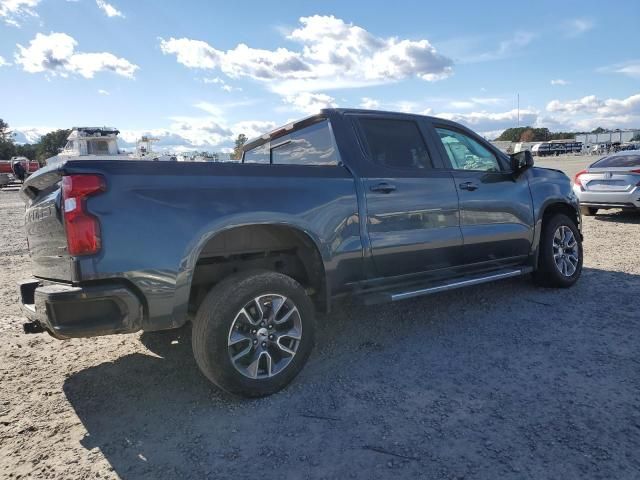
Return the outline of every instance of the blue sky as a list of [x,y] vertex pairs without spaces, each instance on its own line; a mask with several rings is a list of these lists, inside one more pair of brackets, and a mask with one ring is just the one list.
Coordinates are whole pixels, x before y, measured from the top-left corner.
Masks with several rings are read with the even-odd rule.
[[165,148],[221,150],[230,146],[235,135],[245,132],[250,136],[326,106],[365,107],[439,115],[460,121],[490,137],[517,122],[516,93],[520,94],[521,124],[543,125],[553,130],[640,127],[640,54],[636,51],[640,38],[640,4],[636,1],[602,2],[520,2],[487,2],[459,2],[435,3],[412,1],[323,1],[235,2],[120,0],[0,0],[0,114],[18,133],[18,140],[32,139],[51,129],[80,125],[112,125],[122,130],[122,138],[130,143],[139,135],[149,132],[160,137]]

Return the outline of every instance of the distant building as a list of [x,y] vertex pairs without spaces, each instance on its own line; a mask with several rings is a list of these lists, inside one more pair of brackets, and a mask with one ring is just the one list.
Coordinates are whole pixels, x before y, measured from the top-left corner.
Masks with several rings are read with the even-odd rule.
[[595,134],[595,133],[580,134],[576,135],[576,141],[583,143],[587,149],[588,148],[594,145],[602,144],[629,143],[633,137],[640,134],[640,129],[630,129],[628,130],[619,130]]

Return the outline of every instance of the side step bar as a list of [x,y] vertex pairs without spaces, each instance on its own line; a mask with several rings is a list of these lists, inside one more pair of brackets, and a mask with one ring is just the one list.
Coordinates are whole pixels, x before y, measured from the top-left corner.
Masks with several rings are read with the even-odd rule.
[[534,269],[530,267],[522,267],[514,269],[495,271],[489,274],[464,277],[446,281],[442,283],[420,288],[416,288],[416,285],[411,289],[403,291],[389,292],[379,292],[368,295],[364,295],[364,304],[373,304],[391,301],[397,301],[436,293],[479,284],[510,278],[526,274],[531,272]]

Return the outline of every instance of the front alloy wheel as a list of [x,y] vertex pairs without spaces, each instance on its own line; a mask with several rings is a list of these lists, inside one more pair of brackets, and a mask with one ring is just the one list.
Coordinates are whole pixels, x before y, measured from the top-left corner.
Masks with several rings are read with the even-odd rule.
[[554,261],[557,269],[564,277],[571,277],[576,271],[579,261],[579,252],[578,243],[572,230],[567,225],[562,225],[557,228],[553,237],[553,244],[552,248]]
[[563,213],[556,213],[544,217],[539,245],[538,264],[533,276],[536,282],[543,286],[565,288],[572,286],[581,275],[583,259],[582,239],[575,221]]

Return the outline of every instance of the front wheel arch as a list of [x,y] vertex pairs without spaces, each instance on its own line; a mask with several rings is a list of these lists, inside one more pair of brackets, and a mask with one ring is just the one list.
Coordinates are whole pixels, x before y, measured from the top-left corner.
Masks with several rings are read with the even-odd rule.
[[[583,255],[582,236],[578,226],[571,217],[562,212],[552,212],[544,217],[538,250],[538,254],[534,268],[533,277],[537,284],[548,287],[565,288],[572,286],[577,281],[581,274],[584,254]],[[572,235],[575,240],[574,245],[577,245],[577,263],[574,273],[570,275],[565,275],[559,272],[553,260],[558,261],[558,257],[553,250],[556,247],[554,243],[552,249],[552,243],[557,230],[566,227],[567,231],[571,231]],[[564,259],[564,250],[561,249],[560,251]]]

